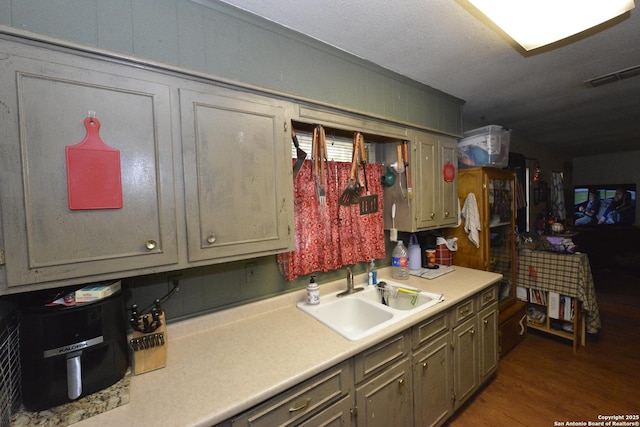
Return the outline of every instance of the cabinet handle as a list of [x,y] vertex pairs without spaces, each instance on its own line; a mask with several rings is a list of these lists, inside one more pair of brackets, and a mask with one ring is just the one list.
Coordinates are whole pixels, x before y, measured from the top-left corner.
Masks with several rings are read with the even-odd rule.
[[484,322],[483,323],[486,325],[488,324],[488,320],[486,319],[482,321]]
[[400,387],[404,387],[405,386],[405,382],[404,378],[403,378],[399,380],[398,383]]
[[433,219],[435,218],[435,214],[433,211],[430,215],[430,218]]
[[520,319],[519,324],[521,329],[519,335],[523,336],[524,335],[526,331],[524,323],[525,319],[526,321],[527,316],[526,314]]
[[475,334],[475,329],[473,328],[472,327],[469,331],[470,334],[473,335]]
[[446,211],[444,213],[445,218],[448,218],[449,217],[449,213],[450,212]]
[[291,408],[289,408],[289,412],[291,413],[296,412],[303,410],[305,410],[308,406],[311,400],[311,398],[307,398],[305,402],[300,406]]
[[466,309],[460,312],[461,317],[462,316],[465,316],[469,314],[470,312],[470,308],[466,308]]
[[214,234],[210,234],[206,239],[207,243],[212,244],[214,244],[216,241],[217,240],[215,235]]
[[149,250],[151,250],[156,249],[157,245],[157,242],[154,240],[150,239],[145,242],[145,247]]
[[423,362],[423,365],[422,363],[423,370],[427,370],[429,366],[427,362]]

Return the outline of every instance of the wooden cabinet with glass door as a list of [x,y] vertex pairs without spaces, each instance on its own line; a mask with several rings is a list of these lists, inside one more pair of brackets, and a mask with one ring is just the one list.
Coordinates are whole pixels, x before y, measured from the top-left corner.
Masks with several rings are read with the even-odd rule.
[[474,194],[477,205],[479,217],[480,229],[478,233],[478,246],[471,241],[464,229],[465,220],[458,228],[446,230],[447,237],[458,237],[458,249],[454,254],[454,264],[461,266],[500,273],[504,276],[500,283],[499,294],[499,301],[500,309],[505,308],[516,301],[515,295],[516,285],[515,281],[516,269],[515,218],[515,175],[513,171],[504,170],[493,168],[472,168],[458,170],[458,194],[462,208],[470,194]]

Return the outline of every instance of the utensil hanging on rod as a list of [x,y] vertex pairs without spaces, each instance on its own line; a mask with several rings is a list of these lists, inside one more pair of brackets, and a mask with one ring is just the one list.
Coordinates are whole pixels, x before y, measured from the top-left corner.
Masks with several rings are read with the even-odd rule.
[[360,207],[360,215],[375,213],[378,211],[378,195],[372,195],[369,190],[368,183],[366,166],[367,164],[367,158],[363,135],[358,132],[356,136],[357,143],[360,156],[360,164],[361,164],[364,177],[365,189],[365,195],[360,197],[359,201]]

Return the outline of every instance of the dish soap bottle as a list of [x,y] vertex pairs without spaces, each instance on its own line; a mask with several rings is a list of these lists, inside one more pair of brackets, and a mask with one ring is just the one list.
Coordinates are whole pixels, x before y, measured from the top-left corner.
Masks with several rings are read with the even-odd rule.
[[392,253],[392,277],[396,279],[400,279],[405,280],[409,278],[408,263],[408,253],[406,248],[404,245],[402,240],[398,240],[398,242]]
[[306,289],[307,291],[307,304],[312,305],[316,305],[320,303],[320,296],[319,287],[315,280],[315,276],[311,276],[310,281]]
[[376,267],[374,259],[372,259],[369,266],[368,279],[368,284],[373,286],[377,285],[377,267]]

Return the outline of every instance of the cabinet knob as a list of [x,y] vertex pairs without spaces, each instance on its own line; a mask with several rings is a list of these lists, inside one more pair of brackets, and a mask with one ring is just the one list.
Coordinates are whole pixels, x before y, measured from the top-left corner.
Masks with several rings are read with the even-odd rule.
[[433,211],[430,215],[430,218],[433,219],[435,218],[435,214]]
[[472,335],[476,334],[475,333],[475,329],[473,328],[469,330],[469,333]]
[[405,386],[405,382],[404,378],[403,378],[399,380],[398,383],[400,387],[404,387]]
[[429,366],[427,362],[423,362],[423,365],[422,363],[423,370],[427,370]]
[[212,244],[216,242],[216,236],[214,234],[210,234],[206,239],[207,243]]
[[486,325],[489,323],[487,319],[483,320],[483,323]]
[[444,217],[447,218],[449,217],[449,212],[447,211],[444,212]]
[[145,246],[148,250],[152,250],[157,248],[157,243],[155,240],[151,239],[145,242]]

